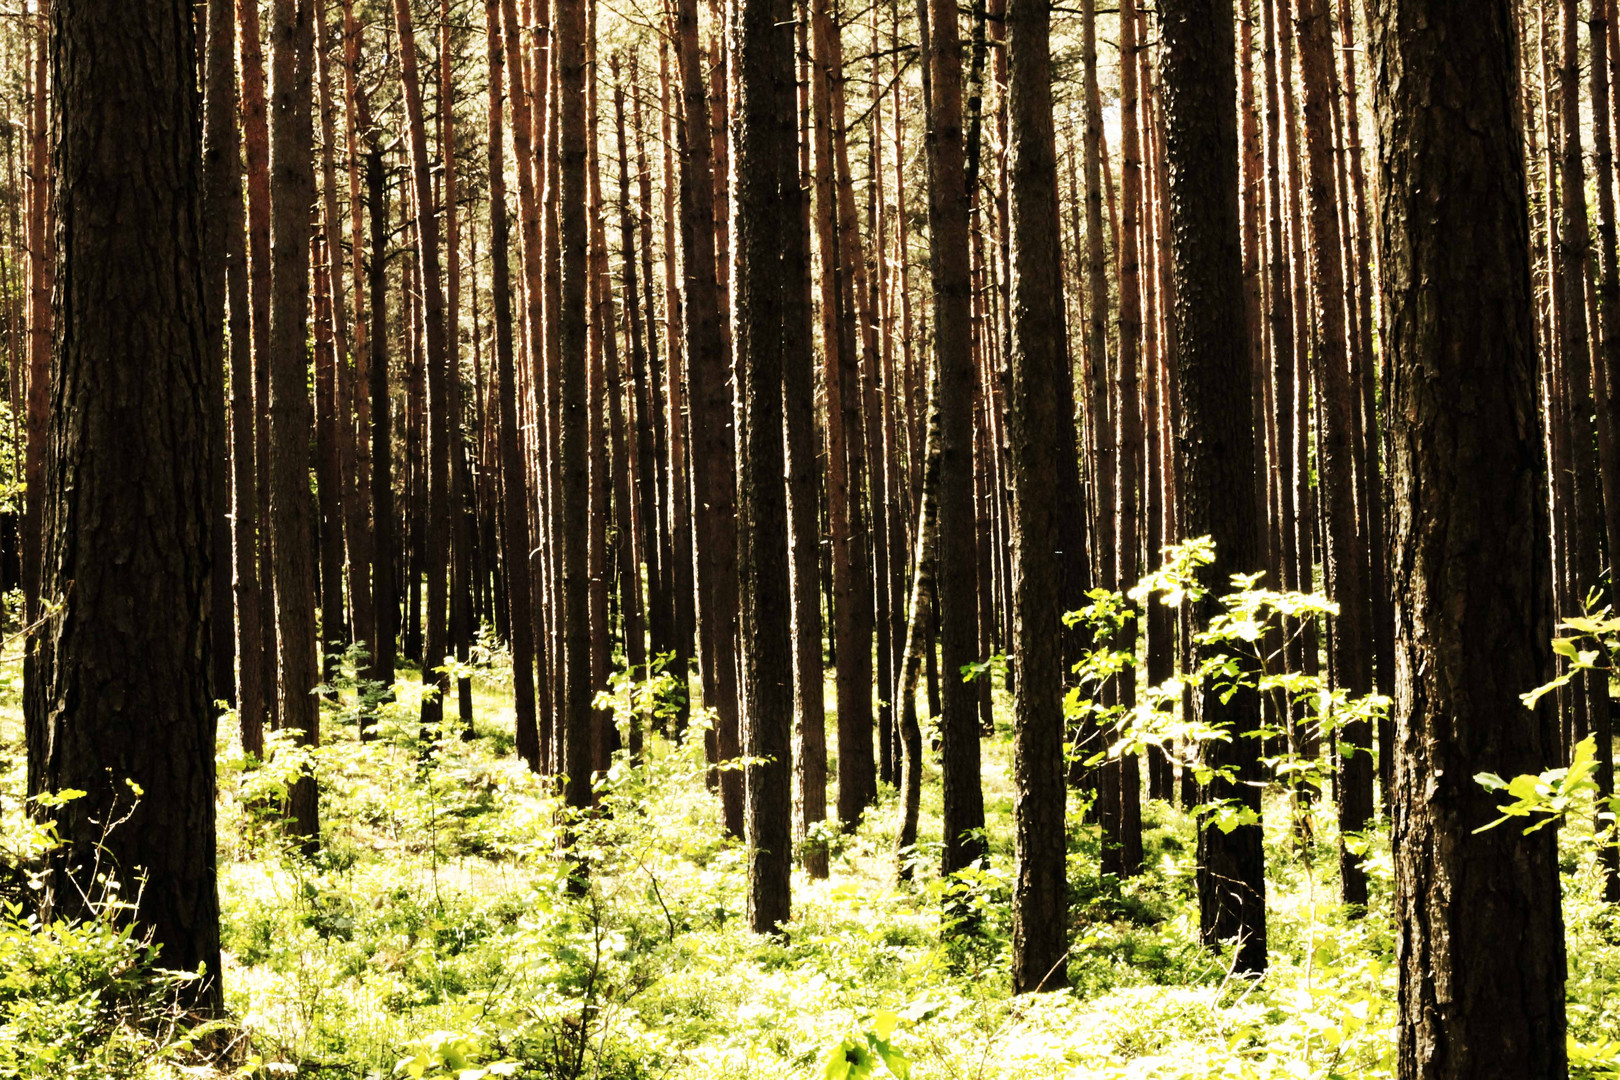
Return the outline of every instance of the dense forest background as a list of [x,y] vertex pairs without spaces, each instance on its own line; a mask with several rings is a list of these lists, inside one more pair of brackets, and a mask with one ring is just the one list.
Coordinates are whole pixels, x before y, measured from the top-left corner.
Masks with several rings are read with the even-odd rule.
[[1435,1077],[1620,1075],[1620,851],[1614,840],[1611,557],[1620,547],[1620,299],[1613,153],[1620,30],[1606,0],[1124,0],[1109,10],[1031,0],[667,0],[166,0],[140,5],[34,0],[0,13],[0,580],[8,592],[0,712],[0,1075],[822,1076]]

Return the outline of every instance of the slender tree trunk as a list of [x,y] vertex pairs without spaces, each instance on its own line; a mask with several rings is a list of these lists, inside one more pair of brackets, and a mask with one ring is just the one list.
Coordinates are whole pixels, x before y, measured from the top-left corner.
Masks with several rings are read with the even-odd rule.
[[561,565],[563,707],[562,714],[564,795],[569,807],[579,810],[591,804],[591,756],[590,737],[592,694],[586,538],[586,519],[589,478],[586,441],[587,377],[587,303],[588,287],[586,208],[586,0],[555,0],[555,67],[557,71],[560,191],[561,300],[558,310],[558,378]]
[[[1610,59],[1608,49],[1611,15],[1608,0],[1592,0],[1588,27],[1591,55],[1590,91],[1593,109],[1594,156],[1597,168],[1598,213],[1598,285],[1600,350],[1597,372],[1605,394],[1598,405],[1604,521],[1613,596],[1613,568],[1620,555],[1620,456],[1614,438],[1620,420],[1617,401],[1620,389],[1620,281],[1617,276],[1613,146],[1611,134]],[[1600,848],[1604,877],[1605,900],[1620,901],[1620,851],[1611,841]],[[1600,736],[1598,762],[1599,802],[1605,801],[1613,793],[1614,773],[1611,747]]]
[[962,667],[979,659],[973,459],[973,360],[970,335],[969,195],[966,187],[962,127],[960,43],[955,5],[946,0],[929,0],[928,66],[931,106],[926,136],[934,325],[934,353],[938,374],[939,449],[937,571],[935,580],[943,672],[939,706],[943,802],[942,875],[958,872],[985,854],[976,688],[961,678]]
[[[736,758],[739,750],[736,624],[738,578],[735,497],[735,447],[733,395],[725,361],[725,343],[721,333],[714,223],[715,180],[711,173],[712,136],[698,43],[696,0],[678,0],[677,33],[683,90],[685,149],[681,169],[682,235],[687,284],[687,357],[690,375],[693,442],[691,449],[700,614],[706,643],[705,688],[716,710],[715,749],[719,761]],[[742,775],[735,770],[725,770],[719,779],[726,831],[739,836],[745,831]]]
[[409,153],[415,193],[415,227],[422,294],[422,315],[427,387],[425,435],[427,439],[426,498],[417,502],[425,511],[424,527],[416,543],[425,572],[425,603],[422,666],[422,682],[438,686],[437,694],[423,694],[421,712],[423,726],[435,725],[442,719],[444,702],[450,690],[448,676],[437,673],[450,652],[448,594],[451,503],[449,487],[451,427],[450,365],[438,216],[434,213],[431,157],[427,142],[415,37],[409,0],[395,0],[395,25],[398,36],[401,80],[408,130]]
[[270,351],[269,334],[272,288],[271,207],[268,110],[259,5],[248,0],[237,0],[238,42],[241,69],[242,115],[246,180],[250,321],[252,337],[256,501],[265,518],[259,534],[257,575],[260,587],[261,664],[267,711],[274,725],[280,725],[278,655],[279,622],[275,605],[273,561],[274,528],[270,518],[270,422],[269,415]]
[[[1326,0],[1300,0],[1298,25],[1306,126],[1306,202],[1311,224],[1310,268],[1319,326],[1314,345],[1318,401],[1324,422],[1317,444],[1329,587],[1340,611],[1332,626],[1332,668],[1335,685],[1358,697],[1372,692],[1369,596],[1366,585],[1367,553],[1358,530],[1355,481],[1355,413],[1359,408],[1359,387],[1352,386],[1347,352],[1341,236],[1335,191],[1332,107],[1328,75],[1333,66],[1331,31]],[[1372,816],[1373,777],[1370,730],[1366,721],[1355,721],[1337,732],[1341,891],[1345,903],[1364,906],[1368,899],[1365,873],[1347,838],[1366,828]]]
[[399,614],[399,596],[396,572],[396,530],[393,482],[393,423],[388,371],[386,248],[389,231],[383,153],[373,139],[366,155],[367,211],[369,222],[369,261],[367,266],[371,307],[370,358],[367,389],[370,398],[371,424],[372,498],[374,538],[372,581],[375,595],[376,639],[373,646],[373,676],[387,692],[394,682]]
[[[804,871],[812,878],[826,878],[829,872],[827,847],[812,835],[825,822],[827,773],[825,688],[821,649],[824,625],[819,590],[820,524],[817,476],[810,246],[811,212],[805,164],[812,134],[808,122],[811,89],[808,55],[800,66],[805,77],[799,85],[798,115],[802,121],[794,139],[796,157],[792,182],[782,181],[786,213],[792,211],[794,228],[783,238],[784,260],[793,269],[793,285],[785,295],[783,318],[783,391],[794,662],[794,737],[797,749],[798,796],[796,838],[803,846]],[[801,19],[797,28],[802,51],[807,54],[807,29]]]
[[[503,79],[506,54],[499,24],[500,0],[485,0],[490,78],[488,128],[491,240],[491,292],[495,332],[498,435],[501,477],[500,535],[513,663],[516,750],[534,772],[541,769],[534,677],[534,622],[531,608],[530,539],[527,505],[528,493],[519,442],[509,251],[510,231],[506,205],[504,133],[502,119]],[[521,95],[523,87],[514,84],[512,97]]]
[[[1555,839],[1547,829],[1487,828],[1501,799],[1472,780],[1483,769],[1509,776],[1540,771],[1557,763],[1550,698],[1527,716],[1517,695],[1549,677],[1546,522],[1536,430],[1535,354],[1527,213],[1511,5],[1443,0],[1377,0],[1369,5],[1376,112],[1380,126],[1381,270],[1389,320],[1385,332],[1391,363],[1393,578],[1397,632],[1396,769],[1394,828],[1396,925],[1400,927],[1398,1062],[1402,1080],[1492,1077],[1554,1078],[1566,1076],[1564,950]],[[1457,102],[1458,112],[1436,113],[1431,101]]]
[[1059,480],[1058,454],[1066,418],[1059,414],[1059,382],[1070,379],[1063,339],[1062,282],[1050,52],[1050,0],[1010,0],[1007,11],[1009,70],[1010,303],[1012,308],[1008,424],[1011,446],[1013,514],[1012,650],[1017,672],[1014,708],[1016,878],[1013,893],[1013,984],[1016,993],[1066,986],[1067,920],[1063,691],[1058,593],[1057,518],[1050,497]]

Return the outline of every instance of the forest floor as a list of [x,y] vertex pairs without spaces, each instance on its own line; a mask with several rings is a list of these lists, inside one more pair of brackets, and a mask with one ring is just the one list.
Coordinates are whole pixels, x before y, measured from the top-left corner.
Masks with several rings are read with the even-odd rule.
[[[1375,892],[1371,914],[1355,920],[1336,904],[1336,841],[1330,813],[1319,807],[1308,818],[1316,842],[1298,845],[1281,791],[1266,796],[1270,973],[1259,983],[1230,975],[1227,956],[1198,945],[1191,824],[1184,814],[1156,800],[1146,805],[1146,872],[1130,881],[1097,876],[1098,832],[1070,810],[1071,990],[1018,998],[1009,995],[1009,896],[1013,870],[1011,744],[1005,697],[997,690],[997,732],[983,743],[989,861],[961,884],[979,915],[969,931],[942,936],[938,776],[926,777],[916,881],[897,884],[893,848],[900,804],[889,788],[853,835],[835,838],[829,879],[794,878],[794,918],[784,943],[748,933],[743,847],[724,836],[698,738],[679,746],[654,738],[643,766],[618,765],[602,787],[607,813],[579,830],[592,878],[584,897],[567,890],[555,799],[513,756],[511,701],[496,666],[474,679],[475,736],[424,743],[416,715],[420,686],[409,676],[369,743],[356,739],[352,695],[326,709],[326,745],[319,751],[324,847],[313,859],[292,852],[273,816],[276,797],[299,758],[277,739],[268,765],[245,769],[230,716],[220,724],[219,859],[229,1025],[203,1041],[231,1044],[226,1075],[335,1077],[760,1078],[797,1077],[1033,1078],[1376,1077],[1393,1075],[1395,978],[1386,836],[1374,832],[1366,859]],[[38,928],[14,910],[0,926],[0,1076],[215,1076],[175,1032],[107,1004],[133,977],[66,928]],[[1579,1076],[1614,1076],[1620,1046],[1620,932],[1593,894],[1589,845],[1566,844],[1566,906],[1570,924],[1572,1046]],[[22,782],[20,720],[14,687],[0,701],[0,798],[14,824]]]

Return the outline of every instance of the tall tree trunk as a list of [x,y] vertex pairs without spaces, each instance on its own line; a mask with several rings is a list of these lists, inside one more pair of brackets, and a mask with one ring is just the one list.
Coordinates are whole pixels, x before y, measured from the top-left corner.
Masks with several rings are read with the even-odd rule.
[[[305,346],[310,307],[309,289],[311,214],[315,193],[312,146],[313,50],[312,12],[306,0],[275,0],[272,10],[270,109],[271,295],[269,330],[270,449],[268,461],[279,673],[279,726],[298,732],[299,743],[319,746],[319,710],[311,691],[319,681],[312,554],[313,526],[309,492],[309,439],[313,424]],[[307,852],[319,845],[318,795],[314,776],[305,773],[293,785],[289,807],[295,832]]]
[[399,612],[395,507],[393,484],[393,422],[388,366],[386,250],[389,231],[383,152],[373,137],[366,155],[367,216],[369,221],[368,291],[371,299],[370,358],[367,389],[371,411],[371,494],[373,513],[373,587],[375,595],[376,639],[373,645],[373,677],[388,692],[395,675]]
[[1062,751],[1064,727],[1057,519],[1050,496],[1058,483],[1061,434],[1067,419],[1059,414],[1059,382],[1070,379],[1063,330],[1063,301],[1050,52],[1050,0],[1010,0],[1007,11],[1009,70],[1010,303],[1012,312],[1008,420],[1011,449],[1013,512],[1012,650],[1017,672],[1014,708],[1016,878],[1013,893],[1013,985],[1016,993],[1058,988],[1067,984],[1066,799]]
[[[1141,151],[1137,125],[1138,97],[1136,50],[1137,11],[1134,0],[1123,0],[1120,11],[1121,83],[1121,181],[1122,225],[1119,250],[1120,279],[1117,452],[1115,590],[1128,591],[1140,576],[1139,499],[1138,484],[1142,469],[1143,438],[1139,380],[1142,315],[1138,214],[1141,192]],[[1142,868],[1140,767],[1137,755],[1127,755],[1108,766],[1118,774],[1112,786],[1117,793],[1116,831],[1104,839],[1103,868],[1125,876],[1136,875]],[[1138,695],[1135,662],[1119,675],[1119,705],[1126,710],[1134,709]],[[1135,657],[1137,641],[1136,622],[1126,621],[1113,646]]]
[[784,261],[794,269],[793,287],[785,294],[783,318],[783,389],[792,616],[794,690],[794,738],[796,745],[797,793],[796,838],[802,845],[805,872],[814,879],[828,877],[828,849],[814,834],[825,820],[827,768],[825,683],[821,652],[824,625],[819,588],[820,546],[819,488],[817,478],[810,244],[811,211],[807,180],[807,156],[812,133],[808,121],[811,95],[806,27],[801,19],[797,27],[805,62],[799,67],[805,76],[798,89],[800,125],[794,136],[796,159],[791,183],[782,181],[784,197],[793,216],[793,229],[784,236]]
[[931,99],[926,136],[934,325],[934,353],[937,369],[940,446],[936,588],[942,679],[939,707],[943,801],[943,842],[941,871],[945,876],[960,871],[985,854],[976,687],[960,678],[963,667],[978,660],[978,611],[973,463],[973,360],[970,331],[972,303],[969,252],[969,194],[966,187],[962,119],[962,78],[956,5],[946,0],[928,0],[929,26],[927,68]]
[[421,716],[424,726],[437,724],[443,717],[444,700],[449,692],[449,677],[438,672],[449,654],[448,582],[450,546],[450,516],[455,512],[450,500],[451,378],[438,218],[434,210],[431,157],[427,142],[415,37],[409,0],[395,0],[395,25],[399,41],[400,71],[406,115],[411,169],[415,195],[414,219],[421,284],[427,390],[425,435],[427,441],[426,498],[417,502],[425,511],[424,529],[416,540],[424,570],[425,603],[422,666],[422,683],[436,685],[438,692],[422,695]]
[[[534,677],[534,626],[531,603],[528,491],[519,442],[509,251],[510,231],[506,205],[504,133],[502,119],[503,79],[506,54],[499,24],[500,0],[485,0],[490,78],[488,128],[491,240],[491,292],[495,333],[499,461],[501,474],[500,541],[508,610],[508,630],[513,656],[516,751],[536,773],[541,766]],[[523,93],[521,85],[513,84],[513,98]]]
[[[696,0],[679,0],[677,7],[677,40],[681,71],[685,146],[681,167],[682,238],[687,284],[687,358],[690,376],[693,441],[691,451],[700,615],[706,644],[705,689],[716,711],[715,750],[719,760],[735,759],[739,751],[736,622],[738,578],[735,497],[735,447],[733,399],[720,324],[714,220],[716,182],[711,171],[711,117],[698,46]],[[719,776],[726,831],[739,837],[744,831],[744,806],[741,773],[727,769]]]
[[[1508,826],[1486,829],[1501,798],[1472,780],[1478,772],[1536,773],[1557,763],[1550,697],[1527,716],[1517,695],[1549,677],[1549,588],[1541,453],[1536,434],[1535,344],[1512,5],[1430,0],[1377,0],[1369,5],[1376,109],[1381,134],[1378,183],[1391,383],[1394,591],[1397,634],[1395,813],[1392,837],[1399,950],[1399,1074],[1404,1080],[1502,1076],[1546,1078],[1566,1076],[1564,950],[1555,836]],[[1436,112],[1434,101],[1453,101],[1456,111]]]
[[238,42],[241,69],[242,115],[246,180],[249,289],[252,347],[257,503],[265,518],[258,545],[263,681],[267,710],[273,724],[279,725],[279,628],[274,595],[273,547],[275,530],[270,519],[270,424],[269,415],[270,353],[269,333],[272,289],[271,221],[272,208],[269,167],[269,122],[259,5],[248,0],[237,0]]
[[563,707],[562,714],[564,795],[568,806],[577,810],[591,804],[591,770],[590,735],[592,694],[586,540],[588,484],[586,433],[587,385],[587,310],[588,281],[586,219],[586,4],[591,0],[556,0],[554,11],[558,101],[559,239],[562,252],[560,306],[557,310],[559,359],[558,378],[561,565]]
[[738,533],[744,708],[744,752],[747,756],[746,791],[750,927],[757,933],[775,932],[789,917],[791,904],[791,731],[793,710],[787,503],[784,475],[784,353],[801,328],[786,325],[789,296],[799,289],[798,265],[786,257],[801,224],[794,203],[799,187],[796,124],[792,0],[744,0],[737,12],[735,64],[737,77],[736,210],[734,316],[740,426],[737,450],[740,500]]
[[[216,440],[213,498],[212,583],[214,694],[237,705],[245,750],[262,754],[262,703],[260,673],[254,660],[258,654],[257,609],[244,613],[241,636],[251,642],[253,653],[243,652],[243,687],[251,681],[252,701],[239,695],[236,670],[237,642],[233,584],[241,569],[232,559],[238,543],[245,541],[251,552],[252,532],[238,533],[233,517],[233,467],[237,455],[246,452],[245,476],[251,487],[251,447],[235,444],[234,395],[229,394],[224,380],[228,344],[232,377],[246,366],[236,350],[248,341],[237,318],[245,312],[232,310],[230,278],[240,266],[243,251],[240,137],[237,121],[236,38],[233,0],[211,0],[207,9],[204,95],[202,220],[204,231],[204,311],[207,329],[210,423]],[[229,311],[233,339],[227,340],[226,316]],[[250,561],[246,568],[250,578],[256,578]],[[249,503],[249,520],[256,518]]]
[[[1608,0],[1591,0],[1589,31],[1592,65],[1590,83],[1593,112],[1594,155],[1597,168],[1598,214],[1598,296],[1600,315],[1599,381],[1606,392],[1597,404],[1599,422],[1603,505],[1612,594],[1614,566],[1620,555],[1620,456],[1616,444],[1620,367],[1620,281],[1617,276],[1614,176],[1608,40],[1611,17]],[[1620,851],[1612,841],[1600,847],[1606,901],[1620,900]],[[1598,778],[1600,804],[1613,794],[1614,770],[1610,746],[1599,739]]]
[[[1235,572],[1258,570],[1261,550],[1253,484],[1252,376],[1242,286],[1239,208],[1234,25],[1231,0],[1160,0],[1161,71],[1175,296],[1175,345],[1180,377],[1178,433],[1184,514],[1180,536],[1212,536],[1217,554],[1207,580],[1223,584]],[[1197,872],[1202,935],[1207,944],[1238,938],[1237,970],[1260,972],[1266,967],[1265,881],[1261,826],[1258,822],[1225,832],[1204,822],[1199,831]],[[1230,694],[1206,685],[1195,701],[1203,723],[1231,731],[1232,741],[1208,744],[1209,764],[1235,770],[1236,783],[1216,777],[1207,786],[1205,801],[1235,800],[1259,813],[1260,743],[1249,735],[1258,723],[1258,700],[1252,692]],[[1213,593],[1200,614],[1206,618],[1218,607]]]
[[[1372,692],[1369,595],[1366,586],[1367,551],[1358,530],[1355,479],[1355,414],[1359,407],[1359,387],[1352,386],[1347,352],[1341,236],[1335,193],[1334,143],[1329,73],[1333,66],[1331,28],[1326,0],[1300,0],[1298,25],[1306,134],[1306,202],[1311,225],[1310,270],[1318,317],[1314,349],[1319,405],[1324,422],[1318,441],[1318,467],[1323,506],[1326,564],[1330,592],[1340,609],[1332,628],[1332,668],[1335,684],[1355,698]],[[1365,906],[1368,898],[1365,870],[1347,838],[1365,828],[1372,817],[1373,777],[1370,730],[1366,721],[1354,721],[1337,732],[1341,891],[1344,903]]]
[[[35,678],[26,686],[31,713],[48,726],[49,752],[30,795],[82,792],[53,811],[63,846],[53,853],[46,916],[87,917],[107,889],[96,879],[110,864],[122,874],[147,873],[155,887],[127,890],[128,918],[161,949],[165,967],[204,973],[179,991],[187,1004],[207,1014],[222,1008],[214,819],[214,711],[210,689],[211,569],[218,413],[207,398],[219,375],[209,356],[203,286],[202,171],[193,8],[185,2],[111,5],[55,0],[51,13],[57,206],[62,228],[56,259],[61,290],[42,507],[42,593],[55,611],[39,640]],[[124,782],[146,794],[130,805]]]

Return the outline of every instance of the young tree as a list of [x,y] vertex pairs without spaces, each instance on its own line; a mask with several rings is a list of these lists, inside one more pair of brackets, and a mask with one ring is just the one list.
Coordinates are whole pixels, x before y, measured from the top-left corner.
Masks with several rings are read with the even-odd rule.
[[1556,763],[1550,699],[1528,714],[1518,695],[1547,678],[1548,551],[1536,402],[1536,357],[1513,5],[1506,0],[1377,0],[1369,5],[1379,146],[1381,265],[1391,377],[1394,586],[1397,634],[1394,848],[1399,966],[1399,1074],[1404,1080],[1494,1077],[1549,1078],[1565,1076],[1564,942],[1554,835],[1506,826],[1483,830],[1501,799],[1472,779],[1478,772],[1535,773]]
[[1015,665],[1015,816],[1017,871],[1013,901],[1013,980],[1015,993],[1066,986],[1067,920],[1063,689],[1057,523],[1051,493],[1057,489],[1064,418],[1059,415],[1059,381],[1070,379],[1065,344],[1050,46],[1050,0],[1010,0],[1006,16],[1009,69],[1010,158],[1007,171],[1011,197],[1010,266],[1011,342],[1007,404],[1012,470],[1012,649]]
[[[1161,72],[1175,300],[1175,345],[1180,371],[1180,411],[1177,434],[1183,490],[1182,534],[1213,537],[1217,555],[1208,579],[1215,584],[1207,608],[1231,574],[1260,568],[1260,540],[1256,509],[1252,416],[1252,368],[1248,346],[1240,240],[1234,25],[1231,0],[1160,0]],[[1207,943],[1238,939],[1238,971],[1262,972],[1266,965],[1264,856],[1259,822],[1227,831],[1207,825],[1199,829],[1198,874],[1202,936]],[[1260,743],[1251,734],[1259,723],[1258,701],[1253,693],[1226,694],[1210,685],[1196,703],[1205,724],[1225,728],[1233,737],[1209,744],[1210,765],[1232,769],[1236,782],[1216,777],[1205,792],[1206,801],[1234,799],[1259,813]]]
[[37,667],[26,700],[50,740],[33,793],[85,792],[54,810],[63,846],[54,856],[47,901],[53,915],[84,916],[86,899],[103,895],[96,874],[112,869],[124,882],[123,898],[138,902],[129,917],[160,946],[163,966],[206,971],[185,990],[194,1006],[208,1013],[222,1006],[214,818],[214,714],[210,683],[214,433],[203,290],[201,183],[194,11],[180,0],[133,5],[56,0],[51,12],[57,205],[61,228],[58,252],[59,309],[43,497],[43,591],[54,609],[39,638]]

